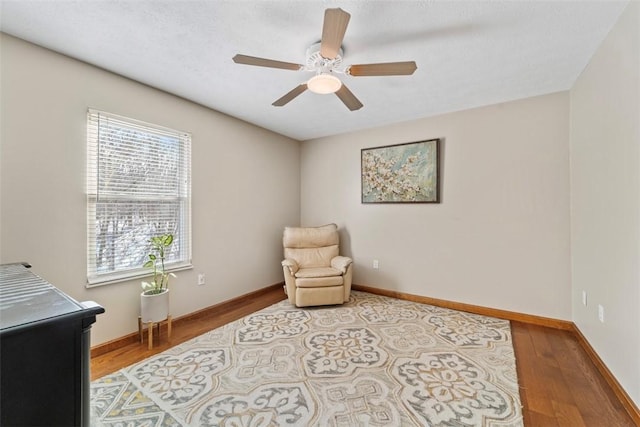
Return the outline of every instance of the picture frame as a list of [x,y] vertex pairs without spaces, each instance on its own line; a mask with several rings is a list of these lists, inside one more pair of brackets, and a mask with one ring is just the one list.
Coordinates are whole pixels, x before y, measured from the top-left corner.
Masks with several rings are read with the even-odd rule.
[[440,203],[439,161],[440,151],[440,139],[428,140],[361,149],[361,203],[365,204],[374,203]]

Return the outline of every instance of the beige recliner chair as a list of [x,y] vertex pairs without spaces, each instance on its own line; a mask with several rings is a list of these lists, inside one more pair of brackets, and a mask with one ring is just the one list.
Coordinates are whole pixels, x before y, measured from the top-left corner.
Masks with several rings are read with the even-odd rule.
[[329,224],[318,227],[286,227],[283,236],[284,255],[285,259],[282,263],[285,280],[285,291],[290,302],[298,307],[341,304],[348,301],[350,296],[352,276],[352,261],[349,257],[339,256],[339,236],[336,224]]

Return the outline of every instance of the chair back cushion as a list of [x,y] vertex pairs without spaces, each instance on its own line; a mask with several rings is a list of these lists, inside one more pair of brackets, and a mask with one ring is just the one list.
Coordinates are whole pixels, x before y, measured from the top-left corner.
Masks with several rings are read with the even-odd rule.
[[301,268],[325,267],[330,265],[332,258],[339,255],[339,236],[336,224],[330,224],[318,227],[286,227],[283,235],[284,257],[295,260]]

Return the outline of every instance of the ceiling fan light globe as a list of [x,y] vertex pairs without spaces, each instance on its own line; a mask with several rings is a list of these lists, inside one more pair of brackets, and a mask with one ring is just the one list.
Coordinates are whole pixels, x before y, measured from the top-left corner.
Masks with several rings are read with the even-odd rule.
[[339,90],[342,85],[341,80],[331,74],[319,74],[311,78],[307,83],[307,88],[311,91],[318,94],[325,94],[334,93]]

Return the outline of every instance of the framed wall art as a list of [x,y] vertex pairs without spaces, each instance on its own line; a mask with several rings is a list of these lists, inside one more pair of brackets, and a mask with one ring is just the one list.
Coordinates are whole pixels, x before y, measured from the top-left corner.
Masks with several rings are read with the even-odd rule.
[[440,203],[439,178],[439,162],[440,138],[423,141],[363,149],[361,151],[361,203]]

